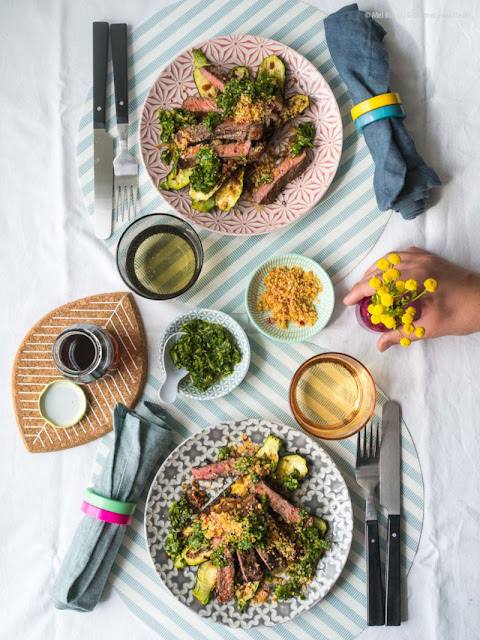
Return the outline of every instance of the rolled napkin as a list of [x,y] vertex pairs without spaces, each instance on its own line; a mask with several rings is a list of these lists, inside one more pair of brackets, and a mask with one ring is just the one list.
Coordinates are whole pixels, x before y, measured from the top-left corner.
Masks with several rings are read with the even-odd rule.
[[[425,211],[429,188],[441,186],[441,182],[435,171],[425,163],[416,150],[415,146],[402,121],[398,119],[387,118],[371,123],[362,130],[375,163],[374,186],[378,207],[382,210],[393,209],[400,212],[404,219],[413,219]],[[347,86],[354,105],[374,96],[390,92],[389,85],[389,55],[382,42],[386,32],[383,27],[358,9],[358,4],[351,4],[328,16],[324,21],[326,38],[332,59],[342,79]]]
[[[151,414],[152,418],[146,418],[120,404],[116,404],[113,412],[114,442],[93,487],[94,491],[101,496],[124,502],[136,502],[149,476],[162,454],[166,452],[170,439],[170,433],[160,409],[157,405],[146,401],[145,405]],[[59,609],[70,609],[84,612],[93,610],[100,598],[125,533],[125,525],[113,524],[84,515],[79,525],[53,585],[52,596],[55,607]]]

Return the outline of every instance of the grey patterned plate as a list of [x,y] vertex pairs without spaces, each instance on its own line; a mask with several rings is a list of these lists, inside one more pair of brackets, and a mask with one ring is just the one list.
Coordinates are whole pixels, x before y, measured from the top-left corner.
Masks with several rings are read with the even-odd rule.
[[179,382],[178,389],[179,395],[199,401],[217,399],[233,391],[243,380],[249,368],[251,351],[248,338],[241,326],[230,316],[220,311],[209,309],[197,309],[182,314],[169,324],[162,335],[159,347],[160,370],[165,377],[162,354],[166,340],[173,334],[182,330],[183,325],[194,319],[199,319],[220,324],[228,329],[233,335],[242,355],[242,361],[236,365],[232,374],[223,378],[204,392],[199,391],[192,383],[188,375]]
[[[170,454],[159,470],[152,484],[147,498],[145,516],[145,534],[150,555],[155,569],[162,581],[177,599],[199,615],[229,626],[246,629],[260,625],[270,626],[287,622],[310,608],[328,593],[340,575],[348,556],[352,540],[353,520],[352,506],[345,481],[333,461],[319,445],[307,435],[291,427],[265,420],[246,419],[238,422],[226,422],[209,427],[188,439]],[[164,542],[169,530],[169,507],[181,494],[183,480],[191,481],[191,468],[216,460],[219,447],[225,444],[227,439],[237,443],[244,433],[254,442],[260,444],[271,432],[283,440],[282,454],[297,451],[308,460],[309,473],[299,490],[294,495],[293,502],[313,515],[321,516],[328,522],[331,541],[331,550],[327,551],[319,564],[316,575],[309,587],[304,601],[296,598],[286,602],[268,602],[262,605],[249,605],[242,614],[233,601],[222,605],[213,596],[207,605],[202,605],[192,594],[196,573],[196,567],[187,567],[181,570],[176,569],[164,550]],[[208,492],[217,492],[222,487],[223,479],[203,484]]]

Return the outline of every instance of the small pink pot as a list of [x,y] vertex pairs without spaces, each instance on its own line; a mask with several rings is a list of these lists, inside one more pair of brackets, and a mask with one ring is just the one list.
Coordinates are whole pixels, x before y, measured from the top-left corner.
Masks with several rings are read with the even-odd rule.
[[[371,316],[368,311],[368,307],[372,302],[372,296],[363,298],[356,306],[355,311],[356,318],[360,326],[369,331],[377,333],[382,333],[390,330],[383,323],[375,324],[371,323]],[[415,320],[417,320],[421,317],[422,309],[421,300],[413,301],[410,306],[413,306],[416,310]]]

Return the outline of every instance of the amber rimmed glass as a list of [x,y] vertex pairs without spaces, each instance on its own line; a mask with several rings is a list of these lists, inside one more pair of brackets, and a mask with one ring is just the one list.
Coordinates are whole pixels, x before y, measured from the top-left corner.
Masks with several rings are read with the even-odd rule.
[[352,436],[363,428],[373,414],[376,402],[376,388],[372,376],[362,363],[347,354],[331,352],[316,355],[304,362],[296,371],[291,382],[289,393],[290,406],[293,414],[300,426],[310,433],[322,439],[337,440]]

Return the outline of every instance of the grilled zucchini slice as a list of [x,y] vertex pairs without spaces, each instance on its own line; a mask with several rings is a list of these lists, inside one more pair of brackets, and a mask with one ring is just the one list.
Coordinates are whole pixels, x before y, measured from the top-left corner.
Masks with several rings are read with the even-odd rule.
[[243,610],[249,600],[250,600],[254,597],[260,583],[258,580],[254,582],[249,582],[241,584],[236,586],[235,592],[235,596],[237,600],[237,604],[240,609]]
[[282,124],[288,121],[293,119],[307,109],[309,105],[309,98],[307,95],[297,94],[286,99],[282,108],[279,115]]
[[199,49],[194,49],[193,52],[194,64],[195,68],[199,68],[200,67],[209,65],[210,63],[209,61],[203,52]]
[[281,59],[274,55],[272,55],[264,59],[259,66],[257,74],[257,79],[263,74],[276,77],[278,81],[278,85],[281,92],[283,93],[285,85],[285,77],[286,75],[285,66]]
[[250,75],[248,68],[244,66],[239,66],[234,68],[229,72],[227,76],[228,80],[235,78],[240,80],[245,79],[243,78],[249,79]]
[[271,468],[274,472],[278,464],[279,458],[279,453],[281,446],[281,441],[277,436],[269,435],[265,440],[261,448],[257,451],[256,456],[259,458],[266,457],[270,459],[271,463]]
[[189,191],[189,195],[192,200],[197,202],[210,200],[214,194],[220,189],[222,183],[220,181],[209,193],[204,193],[199,191],[195,191],[191,186]]
[[192,208],[199,211],[203,212],[207,212],[211,210],[215,205],[215,199],[216,198],[212,197],[207,200],[203,201],[199,200],[192,200]]
[[327,531],[328,527],[327,522],[321,518],[317,516],[312,516],[313,524],[317,527],[324,537]]
[[182,553],[182,557],[186,564],[190,566],[195,566],[201,564],[207,560],[210,556],[212,552],[211,549],[202,548],[196,549],[191,548],[193,547],[186,547]]
[[169,189],[178,190],[183,188],[189,184],[190,180],[190,176],[192,172],[193,168],[188,168],[177,171],[176,175],[169,174],[166,180],[159,185],[159,189]]
[[215,194],[215,204],[223,211],[228,211],[233,208],[239,199],[243,190],[244,166],[235,171],[231,178],[224,182]]
[[218,93],[218,89],[208,80],[205,77],[202,73],[200,68],[196,68],[193,73],[194,80],[199,94],[202,98],[208,98],[212,99],[216,98]]
[[196,581],[193,591],[193,594],[201,603],[206,605],[210,598],[210,596],[216,585],[217,572],[217,568],[211,561],[207,561],[199,567],[197,574]]
[[275,477],[279,479],[286,476],[291,476],[295,471],[298,478],[303,478],[308,474],[308,469],[306,459],[299,455],[295,454],[286,456],[280,458],[275,474]]

